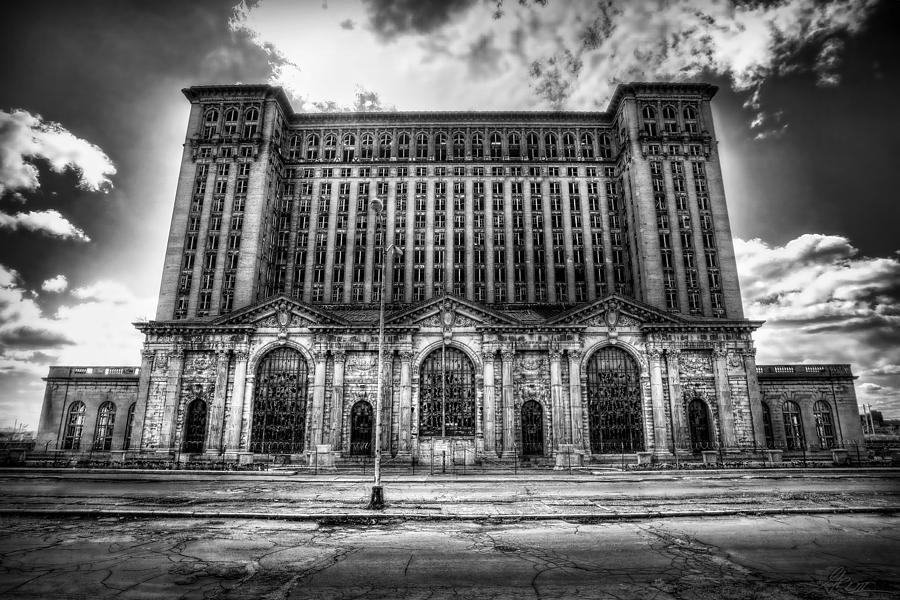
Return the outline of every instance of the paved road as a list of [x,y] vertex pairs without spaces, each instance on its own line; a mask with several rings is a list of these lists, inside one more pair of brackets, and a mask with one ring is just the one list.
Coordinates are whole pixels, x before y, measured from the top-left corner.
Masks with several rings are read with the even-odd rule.
[[663,519],[586,525],[552,521],[497,525],[467,522],[421,523],[402,522],[365,526],[330,526],[326,524],[249,520],[68,519],[0,517],[0,595],[4,598],[313,598],[322,600],[360,598],[418,599],[433,598],[522,598],[795,599],[900,598],[900,517],[861,515],[814,516]]
[[[566,475],[523,476],[491,475],[461,478],[387,476],[384,482],[388,513],[451,515],[474,517],[480,515],[531,515],[618,514],[639,510],[664,512],[691,510],[752,510],[760,508],[889,507],[900,509],[900,471],[853,473],[825,470],[805,472],[774,471],[766,472],[631,474],[570,476]],[[25,508],[35,509],[86,508],[151,509],[175,509],[205,512],[226,511],[268,513],[276,511],[310,514],[342,513],[364,515],[371,482],[360,477],[307,477],[294,475],[260,474],[119,473],[107,474],[77,473],[1,472],[0,477],[0,509]]]

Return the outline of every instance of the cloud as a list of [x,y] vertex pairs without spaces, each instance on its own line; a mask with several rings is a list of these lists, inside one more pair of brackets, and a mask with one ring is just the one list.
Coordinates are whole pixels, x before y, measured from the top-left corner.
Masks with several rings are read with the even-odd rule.
[[339,24],[342,29],[347,30],[353,30],[355,27],[355,22],[351,19],[344,19],[346,20],[340,22]]
[[42,283],[41,288],[44,291],[52,293],[60,293],[66,290],[68,286],[68,281],[65,275],[59,274],[54,277],[46,280]]
[[38,232],[54,237],[66,239],[73,239],[86,242],[91,240],[86,233],[66,219],[58,210],[49,210],[22,212],[11,214],[0,211],[0,228],[13,230],[22,229]]
[[112,184],[110,178],[117,171],[111,160],[101,148],[76,136],[59,124],[51,121],[44,121],[40,115],[34,115],[25,110],[16,109],[11,112],[0,110],[0,197],[8,192],[36,190],[39,186],[39,173],[35,162],[39,160],[46,161],[54,172],[59,173],[70,170],[77,174],[79,188],[94,191],[107,190]]
[[[803,362],[850,363],[859,378],[857,388],[859,399],[887,412],[900,416],[900,253],[887,257],[864,257],[846,237],[820,234],[806,234],[779,246],[759,240],[734,240],[745,310],[748,318],[765,320],[766,324],[755,334],[760,363],[798,363]],[[875,385],[886,391],[876,393]]]
[[389,41],[398,36],[411,33],[420,34],[427,34],[443,26],[449,21],[475,4],[477,0],[363,0],[370,26],[382,40]]
[[51,348],[74,343],[62,333],[24,325],[11,327],[6,327],[0,330],[0,347],[16,349],[28,349]]

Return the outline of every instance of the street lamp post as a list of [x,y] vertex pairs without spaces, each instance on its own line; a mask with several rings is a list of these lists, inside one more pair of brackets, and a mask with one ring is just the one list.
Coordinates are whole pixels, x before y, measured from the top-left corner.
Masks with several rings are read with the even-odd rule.
[[[390,252],[396,255],[402,254],[399,248],[393,244],[385,246],[381,269],[380,294],[379,301],[378,359],[377,360],[377,384],[375,410],[374,471],[374,476],[368,509],[384,509],[383,488],[381,484],[381,437],[383,393],[384,327],[385,286],[387,257]],[[384,218],[384,206],[380,200],[376,199],[372,203],[376,218],[375,232],[376,236]]]

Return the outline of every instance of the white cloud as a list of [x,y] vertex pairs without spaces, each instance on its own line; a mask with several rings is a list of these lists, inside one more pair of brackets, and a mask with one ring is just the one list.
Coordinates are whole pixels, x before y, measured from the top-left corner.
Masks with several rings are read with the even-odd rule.
[[105,190],[112,185],[109,177],[117,172],[111,160],[101,148],[76,136],[58,123],[43,120],[40,115],[34,115],[25,110],[17,109],[10,113],[0,110],[0,195],[18,190],[35,190],[40,184],[35,160],[46,160],[54,172],[61,173],[69,168],[78,175],[79,188],[95,191]]
[[[859,33],[878,0],[783,0],[772,3],[740,3],[712,0],[578,0],[541,3],[503,3],[503,18],[494,19],[495,2],[457,2],[437,7],[430,3],[391,3],[379,1],[332,3],[323,11],[320,1],[269,0],[249,6],[243,2],[236,7],[232,28],[246,33],[271,56],[274,83],[282,84],[305,104],[328,99],[351,106],[355,85],[380,92],[386,101],[403,109],[532,109],[556,106],[569,109],[604,109],[616,83],[638,80],[688,80],[712,73],[730,78],[734,89],[753,93],[749,108],[761,111],[759,88],[771,75],[803,69],[816,71],[823,85],[835,84],[843,37]],[[350,32],[340,26],[348,20],[363,24]],[[818,59],[801,63],[811,48]]]
[[22,212],[10,214],[0,211],[0,228],[13,230],[20,229],[44,233],[49,236],[88,242],[90,239],[83,230],[73,224],[58,211],[53,209],[49,210]]
[[54,277],[46,280],[42,283],[41,288],[44,291],[52,293],[60,293],[66,290],[68,286],[68,281],[65,275],[59,274]]
[[900,416],[900,274],[900,254],[889,257],[865,257],[844,237],[819,234],[805,234],[781,246],[769,244],[759,239],[734,241],[746,313],[748,318],[767,321],[755,336],[759,363],[850,363],[858,376],[857,391],[859,399],[891,414]]

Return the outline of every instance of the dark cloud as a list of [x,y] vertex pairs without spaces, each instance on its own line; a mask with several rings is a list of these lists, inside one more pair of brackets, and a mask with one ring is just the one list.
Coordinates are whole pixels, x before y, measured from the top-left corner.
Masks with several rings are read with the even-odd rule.
[[483,35],[476,40],[470,47],[468,52],[465,57],[470,73],[477,78],[484,78],[489,77],[497,73],[499,69],[503,54],[495,45],[493,35]]
[[355,27],[355,23],[351,18],[350,20],[349,18],[345,20],[340,22],[339,24],[342,29],[349,30],[353,30]]
[[0,331],[0,347],[15,349],[24,349],[51,348],[60,346],[73,344],[73,342],[64,335],[46,330],[26,325],[22,325]]
[[368,12],[370,26],[382,39],[388,41],[398,36],[409,33],[430,33],[446,23],[475,4],[477,0],[363,0]]

